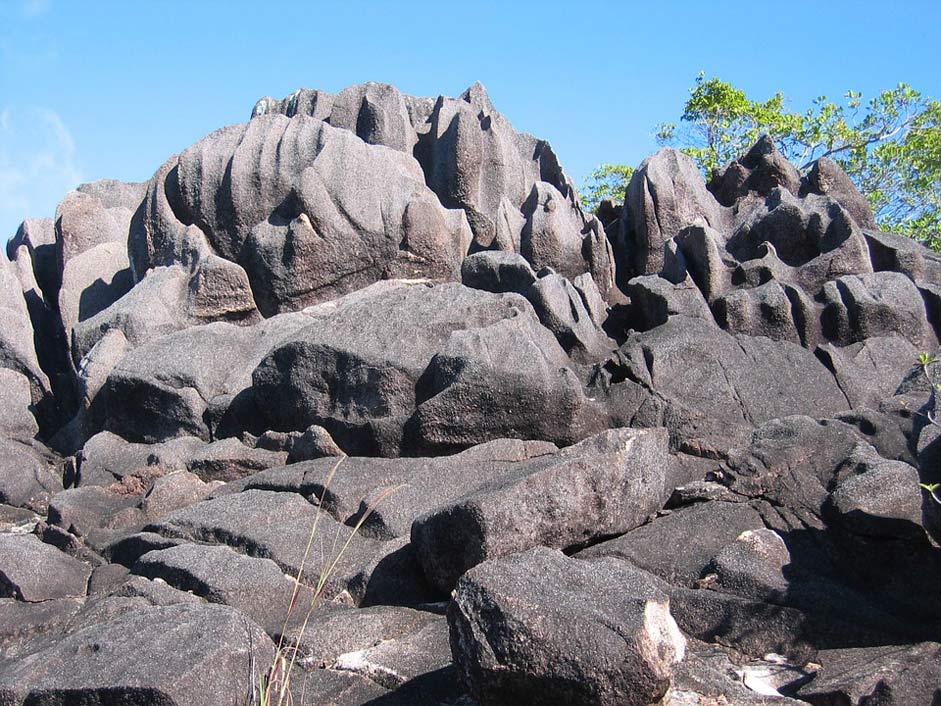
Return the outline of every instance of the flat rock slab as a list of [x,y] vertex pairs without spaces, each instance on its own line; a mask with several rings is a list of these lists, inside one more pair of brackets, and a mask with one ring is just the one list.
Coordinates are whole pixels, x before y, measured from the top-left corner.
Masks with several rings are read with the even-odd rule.
[[941,644],[928,642],[912,645],[869,647],[821,651],[819,658],[822,668],[815,679],[798,691],[799,698],[817,706],[828,706],[832,704],[876,704],[888,706],[900,706],[933,705],[941,702]]
[[[254,489],[297,492],[324,508],[338,521],[353,525],[371,507],[371,512],[360,530],[363,535],[385,540],[408,535],[414,518],[452,501],[488,482],[508,474],[528,460],[553,454],[559,449],[550,442],[501,439],[479,445],[458,454],[443,457],[390,459],[350,456],[337,465],[336,459],[326,458],[303,462],[261,472],[222,487],[216,494],[229,494],[242,489]],[[392,488],[393,493],[380,502],[375,501]],[[327,480],[335,466],[336,470],[328,484]]]
[[741,664],[743,658],[732,651],[717,645],[690,640],[687,644],[686,658],[676,669],[673,684],[664,702],[672,706],[799,706],[806,702],[780,695],[785,687],[792,689],[814,676],[812,671],[796,667],[779,659],[772,661],[756,660]]
[[692,588],[716,553],[746,530],[765,528],[760,515],[748,504],[713,501],[699,503],[673,511],[619,537],[597,544],[578,553],[576,557],[585,559],[611,556],[627,560],[633,564],[660,577],[673,585]]
[[619,429],[599,434],[550,456],[535,459],[512,473],[499,477],[456,501],[415,520],[411,537],[428,580],[442,591],[450,590],[465,571],[487,559],[496,558],[541,545],[562,549],[585,544],[596,538],[615,535],[637,527],[664,504],[670,492],[665,487],[672,461],[665,428],[643,430]]
[[261,674],[272,665],[275,648],[267,636],[235,610],[221,606],[176,605],[167,607],[154,607],[122,614],[116,618],[80,629],[46,648],[0,666],[0,702],[11,705],[85,703],[122,705],[158,703],[164,706],[217,706],[221,703],[248,703]]
[[44,543],[34,535],[0,535],[0,595],[16,598],[23,601],[34,602],[60,598],[80,597],[85,595],[92,568],[52,546]]
[[341,608],[325,605],[312,614],[309,628],[303,631],[297,626],[285,633],[286,644],[298,649],[298,664],[308,669],[331,667],[341,655],[371,648],[383,642],[397,639],[415,632],[436,618],[434,614],[405,607],[377,606],[358,609]]
[[67,623],[82,607],[82,599],[76,598],[53,599],[35,603],[29,603],[9,598],[2,598],[0,602],[0,657],[7,659],[16,655],[23,649],[28,647],[33,638],[60,631]]
[[[359,536],[351,527],[339,523],[297,494],[257,490],[247,491],[204,501],[172,513],[162,521],[148,526],[146,530],[169,537],[195,542],[227,545],[248,556],[272,560],[286,575],[295,576],[302,572],[302,582],[315,586],[322,569],[333,567],[323,591],[324,598],[331,599],[348,590],[352,581],[361,579],[362,570],[390,550],[385,543]],[[316,522],[313,541],[311,534]]]
[[[450,670],[451,664],[448,623],[443,616],[430,616],[415,629],[392,639],[384,640],[365,648],[344,653],[338,656],[333,663],[332,668],[339,671],[349,671],[366,677],[387,689],[396,689],[423,675],[441,670]],[[452,673],[453,698],[459,695],[456,676]]]
[[[134,573],[153,579],[158,578],[177,589],[194,593],[212,603],[221,603],[237,609],[258,624],[273,638],[279,637],[285,626],[299,622],[314,599],[314,591],[303,585],[297,586],[273,561],[245,556],[227,547],[184,544],[179,546],[147,553],[140,558],[133,568]],[[291,604],[296,595],[296,605]]]

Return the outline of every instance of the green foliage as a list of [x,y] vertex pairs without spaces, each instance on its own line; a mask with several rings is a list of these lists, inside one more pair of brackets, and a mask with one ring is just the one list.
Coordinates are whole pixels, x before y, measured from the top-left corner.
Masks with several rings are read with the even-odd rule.
[[588,211],[595,211],[603,199],[609,199],[620,204],[624,199],[624,194],[634,169],[626,165],[602,164],[590,173],[588,181],[582,190],[581,202]]
[[[904,83],[865,102],[861,93],[849,90],[838,103],[821,96],[805,112],[791,111],[782,92],[763,102],[751,100],[744,92],[728,83],[701,73],[691,91],[679,125],[666,123],[657,127],[658,143],[674,146],[690,155],[707,176],[744,153],[763,134],[769,134],[782,154],[805,172],[818,159],[826,156],[839,164],[869,202],[881,229],[910,235],[941,251],[941,103],[926,97]],[[591,204],[592,185],[586,189],[586,201]],[[589,177],[597,183],[602,167]],[[603,165],[608,170],[618,165]]]

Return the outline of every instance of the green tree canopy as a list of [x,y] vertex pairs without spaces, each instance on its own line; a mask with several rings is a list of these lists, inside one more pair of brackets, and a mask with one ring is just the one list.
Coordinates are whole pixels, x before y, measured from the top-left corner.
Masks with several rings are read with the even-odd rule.
[[[941,104],[902,83],[866,102],[860,92],[848,91],[839,103],[819,96],[805,112],[790,111],[784,95],[780,91],[764,102],[752,100],[741,90],[724,81],[700,74],[681,115],[680,124],[663,123],[657,129],[658,143],[679,148],[693,158],[708,178],[716,170],[745,153],[763,133],[772,137],[781,153],[805,172],[820,157],[828,157],[839,164],[869,202],[881,229],[908,234],[938,247],[941,242]],[[617,165],[604,165],[590,175],[585,194],[589,209],[611,194],[623,195],[631,170]]]

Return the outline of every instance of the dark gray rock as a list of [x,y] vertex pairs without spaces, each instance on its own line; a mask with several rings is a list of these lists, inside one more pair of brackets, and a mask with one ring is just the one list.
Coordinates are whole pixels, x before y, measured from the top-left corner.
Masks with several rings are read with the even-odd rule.
[[102,555],[110,561],[130,568],[140,557],[149,552],[177,546],[185,542],[184,539],[167,537],[151,532],[138,532],[118,537],[102,549]]
[[19,227],[16,234],[7,243],[6,248],[7,258],[11,261],[19,260],[20,248],[24,248],[29,258],[28,265],[37,283],[38,292],[47,297],[54,293],[58,273],[56,264],[55,247],[56,235],[54,218],[41,218],[39,219],[26,219]]
[[722,592],[757,601],[780,603],[788,592],[789,586],[787,567],[791,566],[792,558],[781,536],[772,530],[763,528],[745,530],[735,540],[719,551],[705,570],[705,575],[709,577],[710,587]]
[[129,704],[147,702],[179,706],[210,706],[221,702],[236,703],[250,699],[260,676],[273,663],[275,648],[266,635],[234,610],[220,606],[176,605],[135,611],[80,629],[50,645],[0,667],[0,699],[9,704],[61,704],[72,698],[88,703]]
[[793,343],[739,335],[734,337],[703,321],[692,318],[675,318],[651,331],[633,334],[620,350],[621,361],[627,364],[624,374],[653,390],[668,401],[670,412],[665,421],[671,428],[674,442],[698,449],[698,455],[713,453],[723,454],[749,439],[751,428],[769,420],[792,414],[832,415],[848,409],[847,401],[829,372],[809,351]]
[[852,426],[838,421],[815,420],[805,416],[792,416],[775,419],[764,424],[756,430],[750,444],[730,451],[724,480],[734,492],[751,497],[764,497],[772,502],[792,509],[803,508],[820,517],[823,507],[845,461],[858,449],[864,449],[872,455],[876,455]]
[[698,169],[689,157],[673,149],[664,149],[643,162],[633,175],[627,189],[621,231],[628,235],[628,240],[619,246],[618,268],[625,267],[633,275],[658,274],[664,267],[664,244],[688,226],[695,225],[698,219],[711,228],[721,231],[725,230],[727,216],[720,205],[706,188]]
[[28,653],[36,642],[59,634],[65,630],[70,620],[82,607],[84,598],[66,598],[43,600],[37,603],[29,603],[9,598],[0,598],[0,649],[5,660],[10,660],[23,653]]
[[704,298],[709,302],[724,293],[729,286],[731,272],[723,256],[724,237],[717,231],[704,225],[692,225],[680,231],[674,238],[677,246],[684,259],[688,272],[699,288]]
[[178,590],[191,592],[211,603],[225,604],[238,610],[263,628],[272,639],[277,639],[288,625],[299,625],[303,620],[309,607],[314,601],[315,591],[290,579],[272,560],[245,556],[227,547],[183,544],[175,547],[145,553],[132,567],[133,573],[152,579],[160,579]]
[[194,327],[156,338],[130,352],[111,372],[99,397],[104,394],[104,428],[130,441],[152,443],[180,436],[196,436],[206,441],[226,430],[239,431],[258,422],[258,414],[250,391],[252,371],[271,349],[312,321],[309,316],[298,313],[275,317],[257,325],[245,327],[223,322]]
[[[583,432],[586,401],[580,384],[567,366],[568,358],[547,330],[540,325],[528,302],[514,294],[495,295],[452,283],[432,287],[382,283],[345,298],[265,358],[254,372],[254,397],[274,429],[303,430],[313,424],[324,426],[343,449],[354,454],[383,455],[454,450],[504,436],[576,440]],[[526,411],[535,404],[558,407],[561,415],[555,420],[536,419]]]
[[448,613],[453,657],[462,680],[475,701],[482,706],[525,704],[647,704],[659,700],[667,691],[675,664],[684,657],[685,641],[669,612],[669,599],[654,579],[622,562],[610,558],[578,563],[555,551],[539,547],[523,554],[482,564],[461,578]]
[[193,504],[207,498],[219,483],[206,484],[195,474],[185,471],[172,471],[154,480],[146,494],[140,501],[138,505],[150,522],[161,519],[171,512]]
[[[406,427],[406,438],[411,452],[432,455],[452,452],[494,439],[507,437],[544,440],[561,445],[572,444],[609,426],[606,412],[601,403],[589,397],[569,364],[569,359],[552,335],[531,316],[519,315],[482,328],[455,332],[432,360],[425,373],[425,399],[417,407]],[[531,414],[531,409],[554,409],[552,417]]]
[[867,201],[859,192],[844,171],[834,161],[824,157],[815,161],[807,175],[801,180],[800,195],[811,193],[828,196],[838,202],[842,207],[848,211],[854,220],[861,228],[870,229],[876,229],[876,224],[872,211]]
[[941,644],[927,642],[913,645],[885,646],[827,650],[820,653],[818,659],[822,666],[815,679],[799,689],[797,697],[816,706],[828,706],[832,704],[878,704],[888,706],[912,706],[938,703],[941,695]]
[[[413,631],[397,637],[338,655],[331,666],[334,670],[354,673],[365,677],[388,689],[403,687],[406,693],[413,690],[408,684],[423,676],[440,670],[446,672],[448,677],[440,695],[435,703],[445,702],[460,697],[463,692],[458,686],[456,676],[451,668],[448,624],[444,616],[430,616],[427,620]],[[415,691],[428,691],[428,687],[415,689]]]
[[792,312],[792,303],[785,290],[778,282],[770,281],[753,288],[736,290],[716,299],[713,305],[716,320],[726,331],[751,336],[763,336],[776,341],[788,341],[801,345],[802,339]]
[[47,544],[34,535],[16,535],[0,534],[0,582],[3,596],[29,602],[37,602],[61,598],[80,597],[86,594],[87,584],[91,571],[90,567]]
[[[450,503],[493,479],[511,475],[528,460],[554,454],[558,449],[551,443],[504,439],[481,444],[453,456],[391,459],[362,457],[347,457],[338,464],[336,458],[325,458],[261,472],[219,489],[217,495],[252,489],[296,492],[318,504],[339,521],[352,525],[367,514],[360,531],[363,535],[387,540],[408,535],[414,519],[435,508]],[[377,502],[388,489],[395,489],[391,495]]]
[[185,467],[205,482],[218,481],[229,482],[267,468],[283,465],[287,460],[287,453],[271,451],[260,448],[253,448],[246,446],[236,439],[229,438],[215,441],[200,448],[184,459]]
[[735,160],[713,176],[707,187],[722,205],[729,207],[733,206],[737,200],[752,193],[765,197],[774,189],[780,186],[796,196],[801,188],[801,174],[778,150],[772,138],[763,134],[744,156]]
[[173,512],[162,520],[145,527],[146,531],[198,543],[223,544],[251,557],[270,559],[287,575],[299,576],[306,585],[316,586],[325,556],[332,562],[339,557],[323,589],[323,597],[328,600],[347,592],[347,601],[352,601],[351,583],[368,584],[371,577],[362,575],[366,567],[375,565],[377,558],[385,556],[398,547],[359,536],[352,528],[337,522],[296,494],[256,490],[242,492],[205,501]]
[[125,487],[115,485],[110,487],[92,486],[67,489],[55,495],[50,501],[48,513],[49,523],[60,527],[78,536],[86,536],[93,530],[98,528],[139,530],[146,521],[145,515],[136,506],[141,495],[146,490],[146,486],[138,486],[131,489],[141,493],[124,492]]
[[[158,171],[144,204],[143,226],[131,231],[130,251],[134,272],[139,279],[149,267],[175,264],[211,249],[219,256],[243,267],[260,311],[267,316],[328,300],[388,277],[426,277],[455,279],[472,237],[463,212],[445,209],[426,184],[421,168],[409,154],[367,144],[348,131],[301,114],[290,120],[280,114],[261,115],[246,125],[231,126],[207,136]],[[194,226],[185,227],[175,214],[183,214]]]
[[203,441],[195,437],[182,437],[158,444],[146,444],[129,442],[110,432],[105,431],[95,435],[86,442],[77,456],[80,485],[108,485],[129,475],[139,474],[143,470],[147,469],[165,472],[186,467],[186,460],[207,445]]
[[[395,640],[416,632],[437,618],[433,614],[403,607],[379,606],[356,609],[345,609],[333,607],[329,604],[318,608],[312,616],[317,628],[301,632],[299,627],[292,627],[285,636],[285,643],[298,650],[298,661],[300,665],[309,668],[331,667],[340,656],[365,650],[383,642]],[[445,655],[449,657],[449,651],[445,643]]]
[[792,277],[810,296],[815,296],[827,281],[843,275],[866,273],[872,269],[866,240],[848,212],[835,201],[827,197],[810,195],[800,200],[784,188],[774,188],[764,201],[755,201],[737,215],[738,224],[726,244],[727,251],[740,262],[762,257],[768,243],[773,246],[779,259],[793,270]]
[[39,431],[39,427],[34,416],[31,411],[32,399],[30,384],[27,377],[16,371],[0,367],[0,435],[8,439],[26,441],[35,438]]
[[870,252],[873,271],[890,271],[903,273],[915,282],[922,285],[938,281],[939,263],[935,254],[913,239],[899,234],[885,233],[872,229],[865,229],[864,233]]
[[588,273],[583,273],[575,278],[572,282],[591,318],[599,327],[603,325],[607,318],[609,307],[593,277]]
[[786,661],[779,655],[767,655],[767,659],[742,661],[741,655],[720,645],[703,643],[695,640],[688,640],[685,660],[676,667],[673,684],[665,700],[672,706],[703,706],[707,704],[727,704],[731,706],[799,706],[805,702],[779,695],[784,692],[792,693],[793,689],[815,676],[813,665],[799,666]]
[[180,266],[154,268],[127,293],[107,308],[87,318],[77,321],[73,327],[70,348],[74,365],[78,368],[99,342],[111,331],[118,331],[123,334],[129,348],[137,347],[154,338],[183,329],[190,323],[185,310],[186,294],[188,290],[189,275],[186,269]]
[[195,605],[199,605],[205,603],[202,599],[188,592],[181,591],[162,581],[150,580],[140,576],[128,573],[123,582],[110,591],[109,596],[119,598],[143,599],[147,604],[157,606],[169,606],[183,603]]
[[8,368],[25,376],[29,381],[32,405],[36,405],[41,428],[49,424],[51,414],[50,381],[40,366],[35,346],[33,325],[30,319],[29,312],[16,271],[7,258],[0,258],[0,325],[0,368]]
[[27,508],[39,512],[45,512],[51,496],[62,490],[62,475],[46,455],[40,453],[33,447],[14,441],[0,439],[0,502],[17,507]]
[[634,430],[620,429],[601,433],[544,459],[537,459],[505,477],[497,478],[460,499],[424,515],[413,523],[411,536],[427,578],[440,590],[449,591],[463,572],[485,560],[501,557],[539,545],[562,549],[584,545],[599,538],[622,533],[640,525],[651,514],[663,506],[671,489],[665,487],[671,461],[665,429]]
[[841,347],[830,344],[819,345],[815,352],[818,358],[832,371],[837,382],[853,408],[868,407],[876,410],[884,400],[894,395],[916,359],[918,351],[908,340],[897,335],[867,337],[864,341]]
[[63,273],[69,261],[101,244],[126,242],[133,210],[123,205],[108,206],[96,195],[79,191],[69,192],[57,208],[55,224],[56,234],[56,258],[59,274]]
[[664,324],[673,316],[677,316],[700,319],[710,324],[714,322],[713,316],[700,290],[691,278],[687,277],[681,282],[673,283],[657,274],[632,278],[625,287],[625,293],[631,298],[631,326],[636,330],[645,331]]
[[62,285],[58,292],[58,304],[59,322],[70,346],[70,357],[75,367],[82,356],[76,356],[72,351],[73,332],[77,324],[93,317],[113,304],[130,290],[132,283],[126,249],[126,242],[101,243],[71,258],[66,264],[62,276]]
[[304,89],[280,101],[264,97],[253,110],[253,122],[275,113],[312,118],[351,132],[368,144],[381,144],[406,155],[415,154],[426,182],[446,207],[463,209],[474,236],[473,249],[522,253],[536,269],[549,265],[571,278],[590,271],[605,297],[613,282],[613,259],[600,222],[582,212],[573,184],[563,172],[549,144],[515,131],[505,117],[495,110],[483,86],[477,83],[456,99],[441,96],[434,100],[403,95],[387,84],[369,83],[349,88],[337,95]]
[[669,591],[671,612],[683,634],[703,641],[721,644],[753,657],[761,657],[769,653],[779,654],[800,662],[806,662],[815,656],[816,651],[813,641],[813,626],[807,615],[796,609],[749,599],[711,590],[676,588]]
[[572,359],[582,363],[596,362],[610,353],[616,346],[594,320],[577,289],[570,281],[558,274],[551,274],[539,278],[524,294],[533,307],[542,325],[549,329]]
[[496,293],[509,292],[524,293],[536,279],[535,273],[527,260],[517,253],[502,251],[485,251],[468,255],[461,264],[461,279],[464,286]]
[[676,586],[692,588],[716,554],[745,531],[761,529],[764,525],[758,512],[746,503],[714,502],[699,503],[673,511],[617,538],[602,542],[579,552],[577,558],[586,559],[610,556],[626,560]]
[[369,679],[347,671],[343,672],[327,669],[319,669],[308,671],[296,664],[289,685],[289,691],[295,704],[330,704],[334,706],[360,706],[371,701],[382,704],[398,704],[395,700],[395,695],[399,692],[390,692]]
[[111,593],[125,582],[129,574],[129,569],[119,564],[104,563],[94,568],[88,582],[88,595],[93,596]]
[[904,338],[920,349],[934,348],[934,334],[927,321],[924,303],[914,284],[902,274],[890,272],[876,272],[871,274],[842,276],[826,284],[823,291],[825,306],[823,317],[824,335],[829,339],[843,345],[858,342],[871,337],[896,335]]
[[892,397],[883,400],[876,409],[858,408],[836,415],[836,419],[854,427],[863,439],[872,445],[883,458],[902,461],[914,465],[918,465],[908,439],[913,437],[912,424],[914,416],[909,408],[898,406],[899,401],[904,400],[904,396],[897,398]]
[[855,534],[872,537],[905,539],[914,542],[924,542],[926,538],[922,524],[922,495],[919,488],[919,474],[915,468],[903,462],[877,459],[857,465],[858,475],[852,475],[842,480],[831,493],[829,500],[829,516],[833,522]]
[[291,442],[287,462],[292,463],[326,457],[337,457],[345,455],[344,451],[338,446],[328,431],[319,425],[312,425]]

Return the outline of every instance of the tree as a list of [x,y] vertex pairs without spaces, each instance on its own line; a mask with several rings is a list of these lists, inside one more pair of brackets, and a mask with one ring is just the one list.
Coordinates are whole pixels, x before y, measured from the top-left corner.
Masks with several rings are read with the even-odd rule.
[[[862,93],[848,90],[839,104],[819,96],[805,112],[792,112],[782,92],[763,102],[751,100],[744,92],[728,83],[699,74],[681,118],[681,126],[667,123],[658,126],[657,139],[660,144],[674,146],[690,155],[707,176],[742,154],[763,134],[769,134],[781,153],[805,172],[820,157],[828,157],[839,164],[869,202],[880,228],[909,235],[941,249],[941,103],[925,97],[904,83],[864,103]],[[593,194],[598,169],[591,176],[586,195]],[[620,184],[608,183],[607,188],[623,193],[626,178]],[[608,174],[617,174],[616,165],[604,165]]]
[[625,188],[633,173],[634,169],[628,165],[608,164],[602,164],[590,173],[585,187],[581,189],[581,200],[584,207],[591,211],[595,211],[602,200],[609,199],[618,202],[622,201]]

